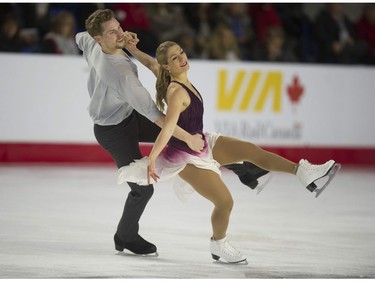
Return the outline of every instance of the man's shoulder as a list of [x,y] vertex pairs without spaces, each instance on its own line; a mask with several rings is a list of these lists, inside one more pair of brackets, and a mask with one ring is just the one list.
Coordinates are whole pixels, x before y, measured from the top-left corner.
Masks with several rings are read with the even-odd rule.
[[130,75],[135,75],[135,74],[130,64],[126,61],[122,59],[116,59],[114,60],[109,60],[108,62],[112,67],[118,74],[118,75],[122,77]]

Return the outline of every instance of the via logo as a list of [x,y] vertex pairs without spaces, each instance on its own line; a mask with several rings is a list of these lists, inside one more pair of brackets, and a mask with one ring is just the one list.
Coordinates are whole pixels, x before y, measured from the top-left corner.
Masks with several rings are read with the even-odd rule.
[[[282,111],[282,100],[284,92],[283,89],[283,72],[279,71],[250,71],[240,70],[235,73],[234,77],[230,83],[228,78],[229,74],[227,70],[220,70],[218,74],[217,110],[222,111],[245,111],[262,112],[266,110],[266,106],[269,106],[272,112],[277,113]],[[292,105],[298,104],[304,92],[304,88],[301,84],[298,76],[295,75],[291,83],[287,85],[286,92]]]

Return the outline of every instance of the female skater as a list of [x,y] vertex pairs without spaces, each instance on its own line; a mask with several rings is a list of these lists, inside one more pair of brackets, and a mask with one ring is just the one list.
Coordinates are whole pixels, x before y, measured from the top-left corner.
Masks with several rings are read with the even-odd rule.
[[[245,261],[246,257],[229,243],[227,237],[227,231],[230,215],[233,205],[233,200],[231,194],[221,178],[220,166],[243,161],[248,161],[268,171],[286,172],[297,176],[305,187],[313,185],[316,180],[330,174],[330,180],[340,165],[331,160],[322,165],[313,165],[304,159],[297,164],[273,153],[268,152],[249,142],[212,133],[203,133],[203,100],[201,95],[188,79],[189,62],[186,55],[179,45],[174,42],[168,41],[161,44],[156,51],[156,58],[159,65],[156,87],[157,91],[156,102],[160,109],[164,111],[164,103],[168,105],[166,113],[165,124],[158,137],[149,156],[121,168],[119,172],[119,183],[127,181],[145,185],[150,183],[152,178],[155,182],[168,179],[178,174],[184,180],[188,183],[200,194],[212,202],[214,206],[211,219],[213,233],[210,242],[210,249],[212,256],[215,260],[222,259],[230,263],[235,263]],[[205,142],[205,146],[201,153],[194,152],[184,143],[171,136],[177,124],[191,134],[200,133]],[[151,69],[150,64],[140,61]],[[134,52],[140,52],[137,48]],[[163,150],[168,143],[167,149]]]

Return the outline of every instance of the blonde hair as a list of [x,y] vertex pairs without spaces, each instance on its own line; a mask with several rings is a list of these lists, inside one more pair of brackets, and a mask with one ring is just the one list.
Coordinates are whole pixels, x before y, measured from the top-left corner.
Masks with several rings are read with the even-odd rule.
[[160,66],[159,72],[156,83],[156,103],[160,110],[164,112],[166,93],[167,93],[167,89],[171,81],[171,77],[169,71],[162,66],[168,64],[168,60],[167,53],[169,48],[178,44],[172,41],[166,41],[162,43],[161,43],[156,50],[156,59]]

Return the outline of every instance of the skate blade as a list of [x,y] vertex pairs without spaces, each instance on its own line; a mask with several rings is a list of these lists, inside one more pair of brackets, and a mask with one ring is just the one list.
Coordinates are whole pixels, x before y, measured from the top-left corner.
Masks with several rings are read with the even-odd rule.
[[[335,176],[338,171],[340,170],[341,166],[342,165],[338,163],[334,163],[331,168],[326,175],[319,179],[321,179],[327,177],[328,177],[328,179],[323,185],[321,188],[317,188],[312,192],[315,192],[316,193],[315,198],[319,198],[318,197],[326,188]],[[314,184],[316,182],[315,180]]]
[[247,265],[247,263],[248,265],[247,258],[244,259],[239,261],[233,262],[229,262],[225,260],[220,258],[219,256],[212,254],[213,259],[216,260],[213,262],[217,263],[231,265]]
[[140,257],[149,258],[154,258],[159,256],[158,252],[147,254],[136,254],[130,251],[125,250],[123,251],[124,252],[120,251],[116,254],[120,255],[125,256]]
[[263,178],[265,177],[266,178],[264,182],[260,183],[257,184],[259,185],[255,188],[256,194],[257,195],[259,195],[263,190],[269,182],[271,179],[273,175],[270,171],[269,173],[259,178],[258,181]]

